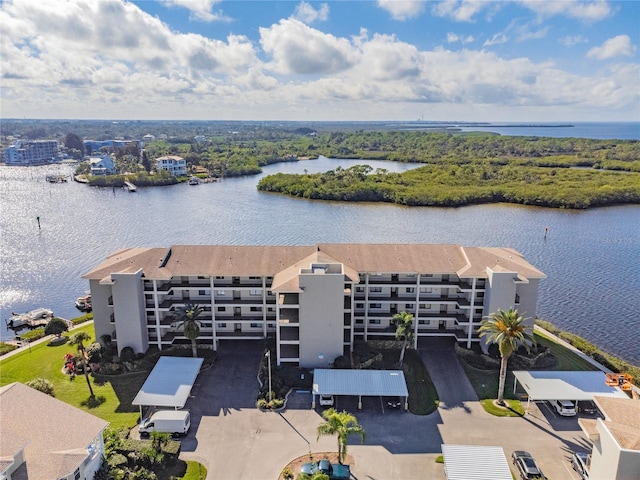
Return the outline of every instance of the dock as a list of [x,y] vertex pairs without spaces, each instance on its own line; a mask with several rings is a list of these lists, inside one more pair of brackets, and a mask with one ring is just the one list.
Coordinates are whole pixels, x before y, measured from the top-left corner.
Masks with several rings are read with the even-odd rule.
[[18,329],[26,327],[29,328],[35,328],[48,325],[47,324],[54,316],[51,310],[43,308],[39,308],[28,312],[19,314],[12,312],[12,316],[6,322],[7,328]]
[[132,183],[128,181],[125,181],[124,184],[125,184],[125,188],[127,188],[129,192],[135,192],[137,191],[137,187]]
[[67,182],[68,175],[53,174],[49,174],[47,175],[46,176],[46,181],[50,183],[63,183]]

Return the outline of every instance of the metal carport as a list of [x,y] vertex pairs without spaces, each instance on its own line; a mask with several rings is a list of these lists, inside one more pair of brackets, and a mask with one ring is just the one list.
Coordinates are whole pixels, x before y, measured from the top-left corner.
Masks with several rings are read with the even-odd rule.
[[399,370],[365,370],[343,369],[314,369],[312,408],[315,408],[316,395],[335,395],[358,396],[358,409],[362,409],[362,396],[395,396],[404,398],[405,409],[408,409],[408,391],[403,371]]
[[494,446],[458,445],[450,445],[442,444],[441,446],[444,459],[444,467],[447,480],[512,480],[513,478],[506,458],[502,447]]
[[514,395],[518,382],[524,388],[528,396],[527,409],[531,400],[535,401],[566,400],[570,401],[593,400],[594,395],[627,398],[626,394],[617,387],[606,386],[606,374],[601,371],[514,371]]
[[161,356],[131,404],[140,406],[140,415],[142,419],[142,406],[171,407],[177,410],[184,407],[190,395],[191,390],[204,360],[199,358],[173,357]]

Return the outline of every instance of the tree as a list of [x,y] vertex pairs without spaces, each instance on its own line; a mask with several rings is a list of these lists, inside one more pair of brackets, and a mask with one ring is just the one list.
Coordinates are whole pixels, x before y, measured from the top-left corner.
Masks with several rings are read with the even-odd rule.
[[42,378],[38,377],[26,382],[25,386],[26,385],[34,389],[51,396],[55,397],[53,384],[49,380]]
[[338,458],[340,463],[343,462],[347,452],[348,437],[352,434],[359,434],[364,444],[365,436],[365,432],[362,426],[359,425],[355,416],[345,411],[337,412],[333,407],[324,411],[321,416],[326,420],[317,427],[317,439],[324,435],[337,435],[338,447]]
[[151,162],[147,154],[146,150],[142,150],[142,160],[141,162],[143,167],[147,173],[151,173]]
[[62,333],[68,331],[68,325],[66,321],[58,317],[53,317],[47,324],[45,328],[45,335],[56,335],[57,339],[61,337]]
[[90,398],[96,398],[92,388],[89,378],[88,374],[88,370],[87,359],[85,349],[84,342],[88,341],[92,338],[88,333],[84,332],[78,332],[72,336],[69,343],[76,346],[82,358],[84,375],[85,375],[86,381],[90,391]]
[[81,138],[77,134],[73,133],[68,133],[64,139],[64,144],[67,149],[72,149],[77,150],[81,157],[84,152],[84,144]]
[[413,343],[414,335],[412,324],[414,318],[413,315],[403,310],[402,312],[398,313],[393,316],[392,321],[396,328],[395,337],[398,340],[402,339],[403,343],[399,361],[401,366],[403,363],[406,347]]
[[196,340],[200,333],[200,325],[197,319],[200,314],[205,310],[201,305],[189,303],[177,309],[175,316],[177,320],[177,327],[182,326],[183,328],[185,337],[191,341],[193,358],[197,358],[197,349]]
[[479,329],[480,337],[487,337],[488,342],[497,344],[501,356],[500,377],[497,402],[500,405],[504,405],[504,389],[507,371],[507,362],[512,353],[517,350],[519,344],[523,344],[528,352],[530,350],[527,340],[535,344],[535,340],[532,334],[532,328],[523,324],[524,320],[519,314],[517,310],[511,308],[507,311],[499,309],[484,319],[482,324]]

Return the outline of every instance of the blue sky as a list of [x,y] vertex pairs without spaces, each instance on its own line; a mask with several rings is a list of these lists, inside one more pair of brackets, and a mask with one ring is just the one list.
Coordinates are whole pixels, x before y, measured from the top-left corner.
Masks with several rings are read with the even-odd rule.
[[544,0],[341,1],[317,2],[290,1],[146,0],[3,0],[0,4],[0,112],[3,117],[54,118],[288,120],[373,120],[562,121],[640,121],[640,1]]

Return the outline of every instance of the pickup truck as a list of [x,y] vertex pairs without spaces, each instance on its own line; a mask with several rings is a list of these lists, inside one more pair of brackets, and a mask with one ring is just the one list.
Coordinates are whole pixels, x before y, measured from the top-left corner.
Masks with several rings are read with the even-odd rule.
[[302,465],[300,472],[311,476],[318,472],[320,472],[329,476],[330,480],[347,480],[351,477],[349,465],[337,464],[332,464],[327,460],[321,460],[318,462],[310,462]]

